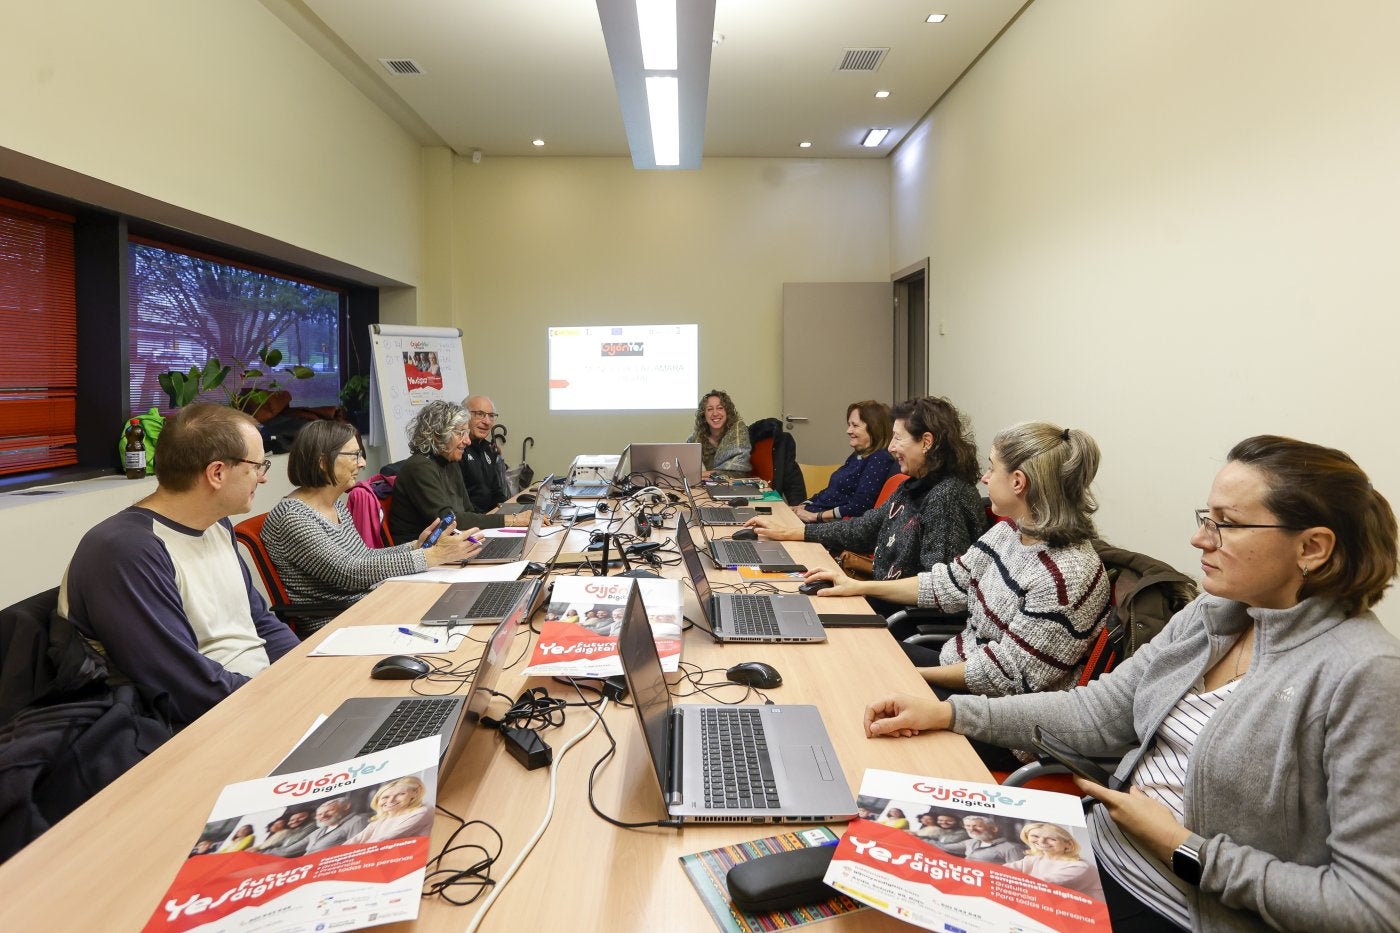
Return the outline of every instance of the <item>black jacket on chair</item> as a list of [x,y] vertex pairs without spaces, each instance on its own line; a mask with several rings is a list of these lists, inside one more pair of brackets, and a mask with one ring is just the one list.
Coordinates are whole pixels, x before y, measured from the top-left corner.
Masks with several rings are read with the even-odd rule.
[[804,479],[796,458],[795,441],[791,435],[784,431],[782,421],[777,418],[766,418],[749,425],[750,445],[757,445],[759,441],[771,438],[773,443],[772,452],[773,473],[771,484],[789,505],[800,505],[807,497]]

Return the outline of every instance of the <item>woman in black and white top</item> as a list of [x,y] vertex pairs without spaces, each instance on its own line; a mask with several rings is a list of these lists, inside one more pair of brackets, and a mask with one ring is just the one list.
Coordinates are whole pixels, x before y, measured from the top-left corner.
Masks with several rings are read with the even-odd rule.
[[270,511],[260,534],[292,602],[357,600],[388,577],[424,571],[432,566],[464,560],[481,549],[469,538],[473,531],[459,534],[453,524],[430,549],[421,546],[441,521],[436,520],[420,534],[417,541],[374,551],[363,542],[352,521],[344,496],[355,483],[365,459],[353,427],[345,423],[325,421],[309,424],[299,432],[288,458],[288,475],[296,488]]

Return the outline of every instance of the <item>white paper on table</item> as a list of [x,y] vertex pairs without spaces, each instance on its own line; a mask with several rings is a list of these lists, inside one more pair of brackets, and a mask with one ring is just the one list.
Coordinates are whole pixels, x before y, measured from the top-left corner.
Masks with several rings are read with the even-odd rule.
[[406,626],[412,631],[420,632],[434,641],[402,633],[399,626],[387,625],[366,625],[340,628],[331,632],[308,656],[384,656],[398,654],[419,654],[440,653],[454,650],[467,633],[459,630],[449,635],[445,627]]
[[442,583],[514,581],[524,572],[527,562],[522,560],[505,564],[454,566],[445,566],[431,569],[421,573],[392,577],[388,580],[397,581]]

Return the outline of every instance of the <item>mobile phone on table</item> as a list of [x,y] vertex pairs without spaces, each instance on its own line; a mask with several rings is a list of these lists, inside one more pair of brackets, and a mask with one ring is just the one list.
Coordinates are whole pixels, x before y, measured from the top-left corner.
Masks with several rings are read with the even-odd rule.
[[440,523],[429,535],[423,543],[423,547],[426,548],[433,546],[444,532],[455,520],[455,514],[449,510],[445,510],[442,514]]
[[1066,767],[1074,774],[1116,791],[1124,791],[1127,782],[1114,776],[1100,764],[1085,756],[1051,733],[1039,726],[1033,728],[1033,746],[1041,753]]

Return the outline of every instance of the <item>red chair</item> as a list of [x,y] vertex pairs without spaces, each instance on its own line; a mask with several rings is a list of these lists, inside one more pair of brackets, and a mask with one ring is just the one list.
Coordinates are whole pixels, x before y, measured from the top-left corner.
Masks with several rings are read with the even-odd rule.
[[902,472],[897,472],[888,477],[876,499],[874,504],[874,508],[878,508],[886,502],[898,486],[909,479],[909,475]]
[[301,637],[300,623],[316,621],[322,623],[336,616],[351,606],[353,602],[318,602],[292,603],[261,537],[267,514],[262,513],[239,522],[234,528],[236,540],[247,550],[268,594],[271,611]]
[[770,437],[761,439],[752,445],[751,452],[751,468],[754,474],[772,486],[774,473],[773,460],[773,439]]

